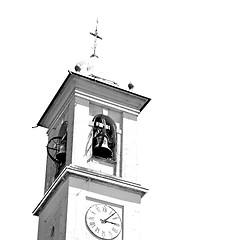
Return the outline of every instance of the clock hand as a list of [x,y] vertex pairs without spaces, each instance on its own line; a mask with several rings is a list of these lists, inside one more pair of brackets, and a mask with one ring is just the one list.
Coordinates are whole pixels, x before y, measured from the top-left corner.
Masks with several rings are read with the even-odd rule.
[[105,223],[110,223],[111,224],[118,225],[120,224],[108,221],[105,221]]
[[112,214],[104,220],[103,221],[103,222],[107,222],[107,220],[113,216],[116,212],[115,212]]

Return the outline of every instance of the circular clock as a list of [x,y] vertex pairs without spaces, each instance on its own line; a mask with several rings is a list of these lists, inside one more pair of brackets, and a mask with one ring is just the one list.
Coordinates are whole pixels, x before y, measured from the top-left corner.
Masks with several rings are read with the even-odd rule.
[[117,237],[120,233],[122,228],[122,224],[121,219],[118,213],[111,207],[105,204],[95,204],[89,208],[85,216],[86,224],[91,233],[92,233],[99,238],[104,239],[113,239]]

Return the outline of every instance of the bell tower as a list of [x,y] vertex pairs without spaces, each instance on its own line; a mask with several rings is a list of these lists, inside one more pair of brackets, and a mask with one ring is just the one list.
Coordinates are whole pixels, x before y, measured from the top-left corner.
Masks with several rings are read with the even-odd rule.
[[[139,184],[137,178],[137,158],[136,154],[137,122],[138,116],[148,103],[150,99],[119,87],[116,83],[96,76],[89,69],[89,65],[79,64],[75,71],[69,71],[68,75],[40,119],[37,125],[46,128],[48,137],[46,170],[44,195],[32,214],[39,217],[38,240],[91,240],[104,239],[109,240],[114,239],[119,240],[140,239],[140,226],[139,222],[141,198],[149,191]],[[87,70],[84,73],[84,66]]]

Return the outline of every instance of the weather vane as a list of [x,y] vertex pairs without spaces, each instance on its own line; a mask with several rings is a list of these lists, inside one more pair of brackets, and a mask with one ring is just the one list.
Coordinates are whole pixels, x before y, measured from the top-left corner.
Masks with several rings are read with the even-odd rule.
[[98,39],[102,40],[102,39],[98,34],[97,27],[98,23],[98,19],[97,18],[96,25],[95,33],[90,32],[91,35],[94,36],[94,53],[90,56],[93,57],[97,57],[98,59],[98,56],[96,54],[97,40]]

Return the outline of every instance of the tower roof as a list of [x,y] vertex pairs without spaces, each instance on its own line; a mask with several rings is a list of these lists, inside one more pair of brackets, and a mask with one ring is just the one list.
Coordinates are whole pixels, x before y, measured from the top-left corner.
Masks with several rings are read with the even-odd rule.
[[135,112],[135,114],[139,114],[149,102],[151,99],[127,90],[121,88],[117,85],[108,80],[94,76],[85,76],[80,74],[76,72],[69,71],[68,75],[63,83],[55,95],[47,108],[38,122],[36,126],[40,126],[48,128],[50,125],[54,117],[52,113],[60,111],[64,101],[68,99],[71,94],[75,94],[79,91],[83,95],[81,96],[87,99],[90,98],[94,101],[98,101],[103,99],[107,103],[111,102],[121,110],[123,110]]

